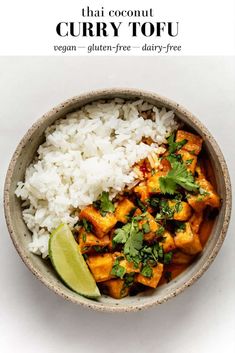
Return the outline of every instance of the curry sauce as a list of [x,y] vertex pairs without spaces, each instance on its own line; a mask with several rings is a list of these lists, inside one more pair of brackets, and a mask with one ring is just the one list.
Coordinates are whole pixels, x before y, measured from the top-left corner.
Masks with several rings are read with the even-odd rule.
[[133,295],[148,288],[154,288],[173,279],[185,270],[196,258],[202,251],[212,231],[216,213],[220,206],[220,198],[216,191],[215,178],[211,164],[202,148],[202,138],[194,133],[183,130],[179,130],[169,137],[166,144],[161,147],[159,154],[150,153],[149,157],[136,164],[133,168],[138,176],[136,184],[130,189],[126,189],[110,202],[108,192],[103,192],[97,201],[83,209],[79,215],[80,223],[77,229],[77,241],[90,270],[103,293],[119,299],[127,295]]

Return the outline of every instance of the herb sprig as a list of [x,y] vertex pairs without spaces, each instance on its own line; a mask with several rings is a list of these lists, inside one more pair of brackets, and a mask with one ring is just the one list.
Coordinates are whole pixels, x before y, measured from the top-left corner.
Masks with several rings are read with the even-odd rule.
[[177,192],[177,188],[180,186],[187,190],[187,191],[191,191],[195,192],[198,191],[199,187],[196,183],[192,174],[192,173],[188,172],[185,166],[181,163],[175,160],[173,161],[172,159],[171,164],[172,169],[170,170],[166,176],[163,176],[159,178],[161,192],[164,194],[168,193],[169,194],[174,194]]

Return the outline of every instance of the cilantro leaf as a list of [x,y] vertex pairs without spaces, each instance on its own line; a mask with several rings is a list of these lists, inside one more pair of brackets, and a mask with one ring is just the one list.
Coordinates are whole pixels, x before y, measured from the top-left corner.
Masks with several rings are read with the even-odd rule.
[[98,200],[94,202],[95,207],[99,209],[101,211],[101,215],[104,216],[109,212],[114,212],[115,210],[115,208],[113,204],[110,200],[109,197],[109,193],[105,191],[104,190],[98,199]]
[[121,228],[116,230],[115,233],[116,234],[113,239],[113,242],[117,244],[124,244],[124,248],[123,251],[125,255],[126,255],[129,262],[133,261],[136,266],[140,262],[139,251],[142,248],[143,244],[143,232],[139,230],[139,226],[137,221],[136,221],[134,217],[131,222],[132,223],[128,223]]
[[168,173],[167,175],[159,178],[161,192],[165,194],[166,193],[173,194],[177,191],[177,187],[180,186],[187,190],[188,191],[197,191],[199,187],[195,182],[194,179],[193,175],[189,172],[187,170],[185,166],[181,163],[177,161],[172,161],[171,164],[172,168]]
[[148,265],[146,265],[142,268],[141,273],[142,275],[148,278],[151,278],[153,275],[153,271],[151,267]]
[[141,210],[142,212],[146,212],[147,208],[146,204],[145,206],[144,203],[138,198],[137,197],[136,202],[138,206]]
[[173,253],[171,252],[167,252],[169,253],[165,253],[163,259],[164,264],[170,264],[172,259]]
[[124,276],[126,272],[126,269],[122,266],[119,264],[119,259],[116,259],[114,262],[111,272],[111,274],[122,279]]
[[91,232],[93,228],[91,223],[87,220],[84,218],[83,220],[82,218],[80,224],[84,227],[85,231],[89,233],[90,232]]
[[145,234],[150,232],[150,227],[148,221],[142,225],[142,228]]
[[138,225],[134,222],[132,222],[130,231],[129,236],[125,244],[124,249],[124,254],[128,255],[131,257],[135,257],[139,255],[139,251],[142,247],[143,241],[143,234],[140,230],[139,232]]
[[191,165],[194,160],[195,159],[189,159],[185,161],[186,165]]
[[126,243],[127,240],[130,232],[131,227],[131,223],[128,223],[121,228],[115,230],[115,236],[113,238],[113,242],[117,244],[122,244]]
[[124,288],[128,288],[132,286],[134,282],[135,277],[135,273],[126,273],[124,279]]
[[175,142],[175,134],[173,134],[169,136],[167,140],[169,145],[169,150],[168,148],[169,154],[170,154],[174,153],[184,146],[188,141],[185,139],[179,142]]
[[104,191],[104,193],[103,191],[100,198],[101,204],[101,210],[104,212],[114,212],[115,208],[113,204],[110,200],[109,197],[109,193]]

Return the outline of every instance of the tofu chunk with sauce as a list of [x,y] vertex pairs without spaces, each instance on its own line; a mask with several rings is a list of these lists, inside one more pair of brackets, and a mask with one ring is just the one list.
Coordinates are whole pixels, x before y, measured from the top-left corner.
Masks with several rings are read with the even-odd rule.
[[126,198],[124,199],[118,203],[118,204],[115,211],[115,216],[117,220],[118,221],[123,223],[127,223],[128,221],[128,216],[132,210],[136,208],[134,204],[129,200]]
[[178,130],[176,136],[176,142],[180,142],[183,140],[187,140],[187,144],[183,145],[182,149],[187,151],[191,153],[192,154],[197,155],[200,153],[202,146],[202,141],[203,141],[201,137],[192,133],[182,130]]
[[156,239],[156,233],[159,229],[162,226],[158,223],[157,223],[155,219],[150,213],[146,212],[146,214],[143,219],[139,221],[139,228],[143,230],[144,232],[144,240],[148,241],[152,241],[155,237]]
[[186,265],[191,263],[193,259],[193,256],[192,256],[188,254],[186,254],[180,251],[178,251],[174,253],[172,259],[172,263],[178,265]]
[[173,219],[177,221],[187,221],[190,217],[192,213],[192,210],[188,203],[183,201],[171,201],[171,199],[168,203],[170,208],[174,208],[174,210]]
[[120,279],[112,279],[102,283],[102,287],[103,286],[106,293],[110,296],[116,299],[120,299],[128,295],[129,293],[129,288],[127,287],[125,287],[125,283],[124,280]]
[[102,282],[111,279],[113,276],[111,274],[112,269],[114,260],[113,255],[109,253],[97,255],[90,256],[88,257],[87,262],[89,268],[96,282]]
[[200,226],[203,220],[203,212],[201,211],[199,212],[194,212],[190,219],[189,218],[190,225],[191,223],[191,227],[193,231],[193,232],[198,233],[200,228]]
[[182,160],[187,170],[193,174],[194,175],[197,163],[197,156],[193,154],[192,154],[186,150],[182,148],[176,153],[182,156]]
[[196,178],[196,181],[199,185],[199,193],[196,195],[190,195],[189,193],[187,200],[191,207],[197,212],[201,212],[206,206],[210,206],[213,208],[219,208],[220,206],[220,198],[211,183],[207,180],[206,179],[204,175],[200,172],[199,176],[200,177]]
[[163,171],[159,171],[157,172],[147,180],[147,189],[150,194],[159,193],[161,193],[160,184],[160,177],[165,176],[169,172]]
[[177,231],[175,236],[174,239],[176,247],[187,254],[192,255],[194,255],[202,251],[202,247],[198,234],[194,233],[193,232],[191,226],[189,222],[185,222],[185,229],[179,230]]
[[162,246],[165,253],[168,252],[172,251],[172,250],[176,249],[176,247],[173,236],[172,237],[171,233],[165,230],[163,234],[163,241],[161,241],[159,242],[161,246]]
[[151,278],[143,276],[141,273],[136,276],[136,281],[143,284],[143,285],[148,286],[152,288],[156,288],[161,278],[163,271],[163,264],[159,263],[156,265],[158,266],[152,267],[153,275]]
[[103,217],[100,213],[94,206],[91,205],[84,208],[79,215],[80,219],[85,219],[87,220],[93,225],[95,234],[97,235],[97,237],[101,238],[106,234],[114,227],[117,222],[117,220],[114,214],[112,213],[108,213],[104,216]]
[[94,234],[86,232],[83,227],[79,232],[79,245],[82,253],[85,253],[90,251],[94,246],[105,247],[109,245],[110,243],[110,239],[108,235],[106,235],[102,238],[101,239],[95,236]]

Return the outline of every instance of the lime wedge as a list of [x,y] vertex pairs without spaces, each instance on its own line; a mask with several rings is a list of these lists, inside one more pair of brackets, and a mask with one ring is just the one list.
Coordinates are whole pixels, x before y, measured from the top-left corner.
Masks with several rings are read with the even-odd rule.
[[61,224],[56,230],[52,232],[49,242],[49,256],[54,267],[58,274],[67,285],[71,289],[79,294],[89,298],[98,298],[100,294],[99,290],[93,277],[89,270],[87,265],[81,253],[78,245],[74,238],[72,233],[69,227],[65,224]]

